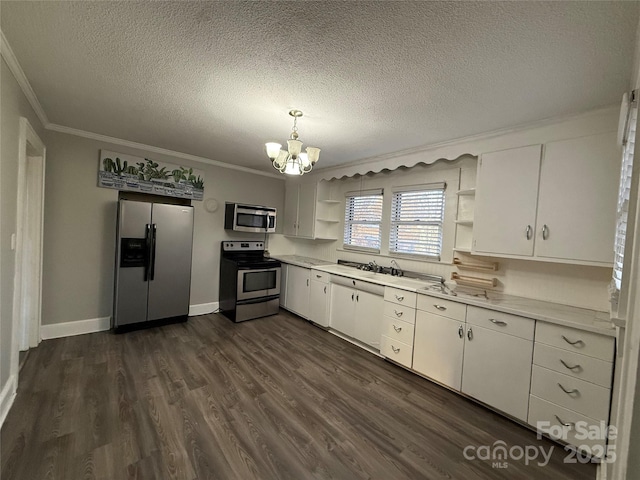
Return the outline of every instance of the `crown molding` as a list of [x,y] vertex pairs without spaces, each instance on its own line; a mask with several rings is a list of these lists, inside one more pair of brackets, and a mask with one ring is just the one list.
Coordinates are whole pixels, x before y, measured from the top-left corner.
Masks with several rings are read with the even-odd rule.
[[281,180],[285,181],[284,175],[272,173],[241,166],[218,161],[207,158],[162,148],[122,139],[55,124],[49,123],[45,128],[49,130],[99,141],[146,151],[163,155],[171,156],[191,161],[253,174]]
[[0,54],[5,60],[8,66],[40,121],[45,128],[50,124],[46,114],[17,59],[6,38],[3,32],[0,29]]

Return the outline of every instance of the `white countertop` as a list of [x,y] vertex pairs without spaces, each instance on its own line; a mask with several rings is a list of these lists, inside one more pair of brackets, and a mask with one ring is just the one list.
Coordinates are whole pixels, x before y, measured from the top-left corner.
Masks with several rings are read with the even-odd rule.
[[275,256],[281,261],[304,267],[318,270],[337,275],[435,297],[512,314],[610,336],[615,336],[615,330],[609,318],[608,312],[598,311],[527,298],[502,294],[488,291],[488,300],[482,296],[475,296],[464,289],[456,289],[456,296],[435,291],[429,287],[435,284],[427,281],[358,270],[355,268],[306,257],[294,256]]

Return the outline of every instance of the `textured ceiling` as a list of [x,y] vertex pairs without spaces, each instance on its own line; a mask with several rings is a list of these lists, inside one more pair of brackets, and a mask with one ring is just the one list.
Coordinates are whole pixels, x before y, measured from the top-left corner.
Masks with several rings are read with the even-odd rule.
[[617,103],[629,83],[639,5],[634,2],[194,2],[55,2],[1,1],[1,27],[49,119],[52,123],[263,170],[271,169],[262,147],[265,141],[286,142],[292,122],[286,112],[293,107],[306,113],[299,123],[300,138],[306,145],[321,147],[320,168],[382,154]]

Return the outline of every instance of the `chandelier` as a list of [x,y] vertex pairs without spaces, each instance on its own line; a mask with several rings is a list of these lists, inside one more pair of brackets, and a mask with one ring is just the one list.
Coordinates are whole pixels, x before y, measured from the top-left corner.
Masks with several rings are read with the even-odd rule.
[[271,159],[273,167],[282,173],[292,175],[302,175],[311,171],[314,165],[319,159],[320,149],[315,147],[307,147],[305,153],[301,153],[302,146],[302,142],[298,140],[297,125],[297,119],[303,116],[303,111],[293,109],[288,114],[294,118],[293,128],[289,140],[287,140],[288,150],[282,150],[282,144],[271,142],[265,144],[267,155]]

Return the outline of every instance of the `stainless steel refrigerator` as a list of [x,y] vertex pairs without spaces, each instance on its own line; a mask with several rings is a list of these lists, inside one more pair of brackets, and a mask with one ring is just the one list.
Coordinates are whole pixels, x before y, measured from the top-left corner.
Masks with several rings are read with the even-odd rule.
[[124,326],[139,325],[156,320],[187,320],[189,306],[193,231],[193,207],[185,206],[124,200],[118,202],[117,236],[113,326],[117,330],[122,330]]

